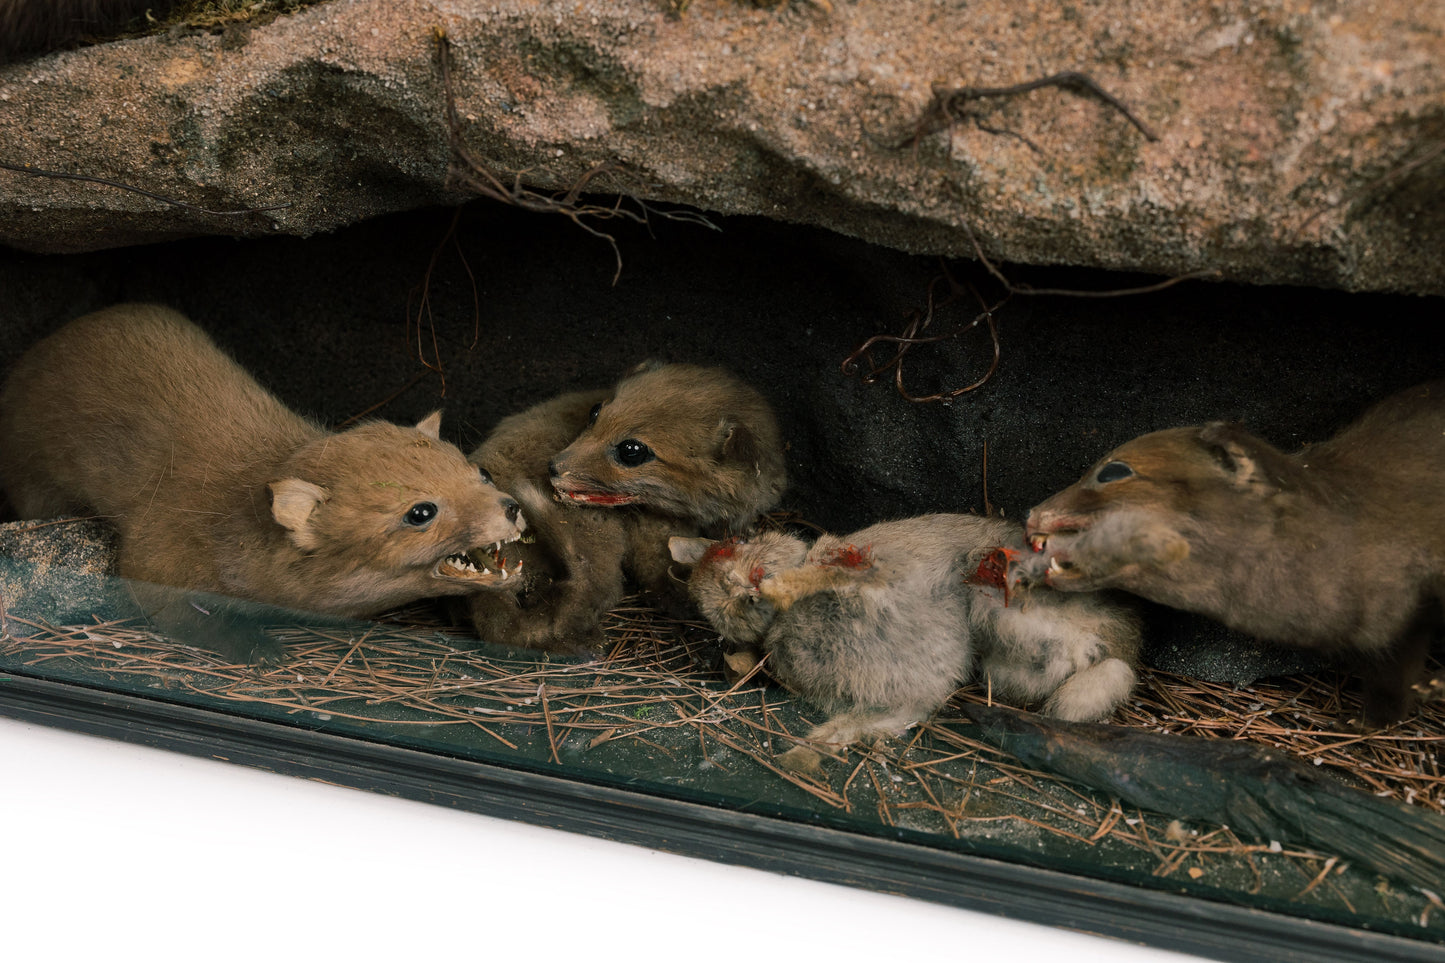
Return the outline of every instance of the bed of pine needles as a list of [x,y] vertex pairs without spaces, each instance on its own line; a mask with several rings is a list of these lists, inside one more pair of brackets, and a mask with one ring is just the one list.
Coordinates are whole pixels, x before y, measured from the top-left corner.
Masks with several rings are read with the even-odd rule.
[[[287,643],[289,658],[271,667],[235,665],[202,650],[172,644],[127,621],[58,626],[8,615],[0,629],[0,659],[45,674],[47,663],[81,663],[135,689],[160,689],[288,715],[396,727],[464,727],[478,743],[516,751],[521,732],[539,738],[552,762],[577,759],[610,742],[647,746],[688,765],[761,768],[822,805],[893,826],[967,836],[995,823],[999,831],[1041,832],[1090,847],[1101,840],[1131,848],[1157,876],[1205,877],[1215,855],[1243,861],[1263,886],[1256,857],[1286,860],[1299,876],[1295,897],[1332,887],[1331,877],[1345,868],[1328,855],[1242,841],[1224,827],[1187,827],[1165,816],[1133,810],[1020,764],[970,735],[972,728],[947,710],[894,743],[836,753],[818,774],[800,774],[777,765],[776,757],[820,718],[757,670],[732,682],[724,678],[718,638],[704,624],[675,620],[631,601],[609,618],[608,649],[589,661],[553,661],[491,649],[479,651],[422,605],[403,610],[358,631],[294,626],[275,629]],[[1339,721],[1357,710],[1344,678],[1297,676],[1237,688],[1145,669],[1135,695],[1113,722],[1163,732],[1247,740],[1279,748],[1330,770],[1361,789],[1445,813],[1445,784],[1436,755],[1445,734],[1445,708],[1437,703],[1391,729],[1368,733],[1346,730]],[[957,692],[955,701],[988,701],[988,692],[974,686]]]

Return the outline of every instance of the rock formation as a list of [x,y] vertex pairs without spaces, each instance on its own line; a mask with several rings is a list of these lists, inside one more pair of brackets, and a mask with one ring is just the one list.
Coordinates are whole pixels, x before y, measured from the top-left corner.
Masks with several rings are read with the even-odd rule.
[[[0,67],[0,163],[114,180],[194,205],[182,208],[102,184],[0,171],[0,242],[31,251],[73,252],[202,234],[309,236],[379,214],[465,198],[447,174],[453,159],[435,34],[449,38],[458,131],[468,150],[505,184],[563,192],[601,164],[617,165],[588,188],[664,203],[813,224],[908,251],[974,256],[974,237],[993,260],[1130,269],[1169,275],[1207,270],[1235,280],[1445,294],[1445,11],[1417,0],[1304,3],[1297,0],[967,0],[811,0],[762,8],[731,0],[496,0],[332,0],[258,26],[214,34],[177,32],[68,50]],[[1088,76],[1117,106],[1079,85],[1049,85],[1010,96],[954,97],[942,112],[934,88],[1002,88],[1070,71]]]

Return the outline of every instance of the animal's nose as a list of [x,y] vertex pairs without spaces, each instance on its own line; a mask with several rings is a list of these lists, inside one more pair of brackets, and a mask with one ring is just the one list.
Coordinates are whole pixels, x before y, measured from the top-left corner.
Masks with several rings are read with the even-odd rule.
[[1050,525],[1059,513],[1051,511],[1041,505],[1030,510],[1025,520],[1025,535],[1031,538]]
[[509,522],[515,523],[520,515],[521,507],[519,503],[509,498],[504,503],[504,512]]
[[548,465],[549,477],[553,479],[557,478],[560,474],[560,473],[556,459],[550,459]]

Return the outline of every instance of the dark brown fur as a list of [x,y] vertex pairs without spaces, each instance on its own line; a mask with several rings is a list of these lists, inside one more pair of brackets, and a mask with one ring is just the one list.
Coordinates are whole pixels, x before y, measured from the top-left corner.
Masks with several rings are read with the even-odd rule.
[[1014,574],[1068,591],[1119,588],[1163,604],[1203,614],[1261,639],[1345,656],[1364,665],[1367,724],[1380,724],[1402,718],[1410,709],[1410,685],[1421,678],[1431,638],[1445,602],[1445,382],[1435,382],[1390,397],[1330,440],[1289,456],[1234,425],[1220,423],[1155,432],[1129,442],[1104,457],[1080,481],[1037,506],[1028,517],[1028,534],[1044,551]]
[[84,38],[118,31],[130,21],[148,12],[161,17],[173,6],[172,0],[0,0],[0,64],[19,57],[36,55],[74,45]]
[[467,601],[470,618],[480,638],[505,644],[554,651],[581,652],[602,644],[601,619],[621,601],[629,575],[646,589],[657,591],[666,588],[666,566],[658,563],[669,534],[675,533],[678,522],[639,511],[609,512],[591,510],[555,499],[548,481],[548,461],[587,426],[591,409],[612,393],[608,389],[565,394],[502,420],[470,459],[488,471],[500,487],[519,497],[530,524],[528,538],[508,547],[507,557],[523,562],[521,590],[517,595],[477,596]]
[[[613,389],[565,394],[503,420],[470,457],[523,502],[534,540],[507,552],[524,560],[524,591],[518,596],[479,596],[469,601],[470,616],[480,638],[507,644],[562,651],[586,650],[602,643],[601,619],[621,601],[628,579],[665,606],[683,603],[681,588],[669,574],[668,537],[698,535],[709,522],[746,524],[775,504],[782,488],[781,447],[771,411],[758,394],[722,371],[686,365],[644,365]],[[554,496],[552,462],[563,454],[601,450],[597,434],[611,423],[626,423],[628,431],[655,447],[654,470],[637,472],[647,476],[643,497],[618,497],[601,483],[588,490],[601,498]],[[742,469],[736,459],[745,448],[751,460]]]
[[602,401],[591,424],[551,461],[551,484],[562,498],[597,507],[635,506],[705,526],[720,526],[741,531],[778,503],[787,482],[781,440],[773,410],[759,393],[722,369],[683,365],[644,366],[620,382],[611,397]]
[[[89,509],[113,520],[121,532],[119,573],[127,578],[335,615],[361,617],[423,597],[471,593],[501,582],[497,572],[471,571],[446,561],[459,553],[518,537],[523,526],[516,502],[487,482],[454,446],[438,440],[438,414],[411,429],[373,421],[335,435],[290,411],[220,350],[201,330],[171,309],[150,305],[120,305],[78,319],[37,344],[16,363],[0,396],[0,485],[21,517],[36,518]],[[407,521],[419,505],[434,506],[434,516],[418,524]]]

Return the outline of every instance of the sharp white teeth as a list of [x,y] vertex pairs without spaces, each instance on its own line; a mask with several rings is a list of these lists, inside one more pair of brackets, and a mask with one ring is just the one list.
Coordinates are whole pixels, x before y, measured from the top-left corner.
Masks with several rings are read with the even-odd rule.
[[1064,570],[1056,557],[1051,559],[1048,567],[1048,571],[1055,574],[1062,573]]
[[1043,534],[1037,534],[1031,537],[1030,542],[1033,551],[1040,552],[1044,549],[1048,536]]
[[504,566],[500,571],[500,578],[503,580],[507,579],[510,576],[507,570]]

